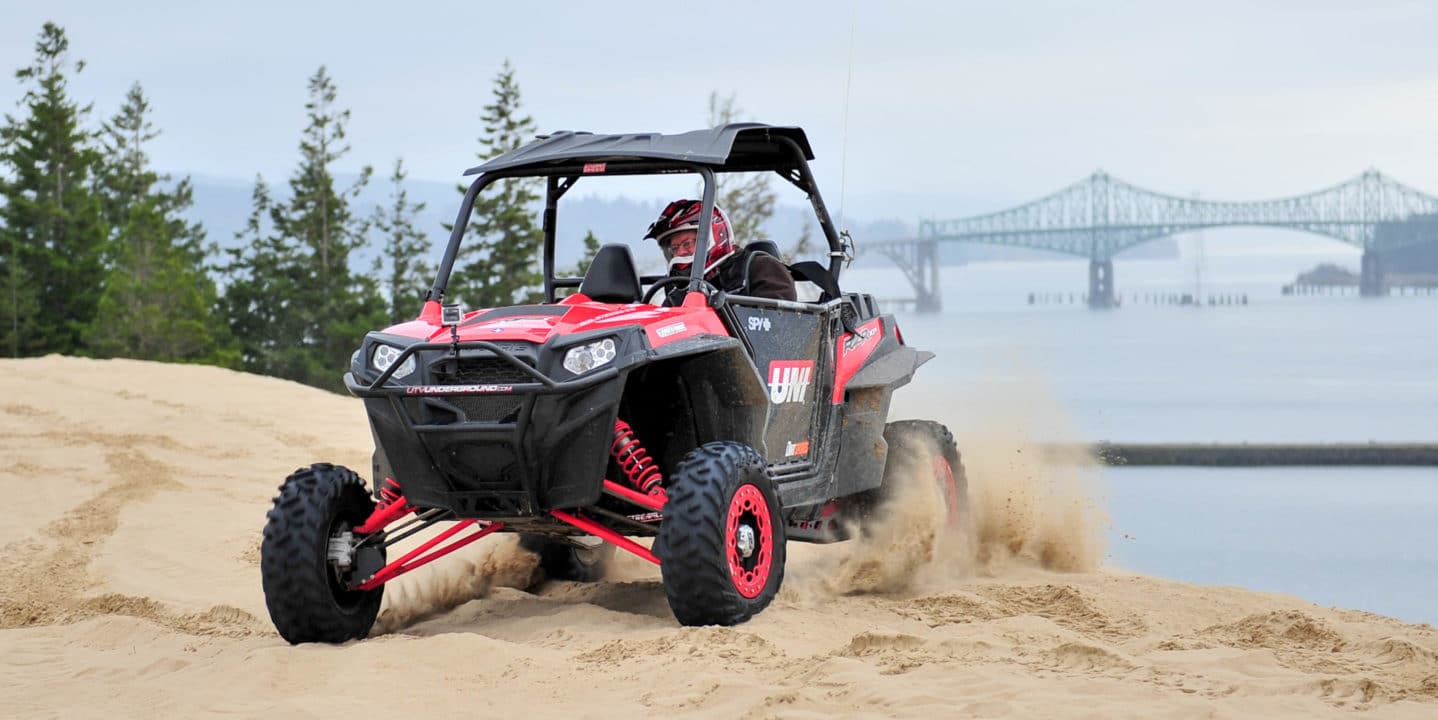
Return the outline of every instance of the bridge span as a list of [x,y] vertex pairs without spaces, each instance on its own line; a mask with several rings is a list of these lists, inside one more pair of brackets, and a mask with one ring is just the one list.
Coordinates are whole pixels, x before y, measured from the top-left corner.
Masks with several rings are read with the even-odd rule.
[[914,288],[916,308],[923,313],[941,310],[938,243],[965,242],[1037,249],[1089,258],[1089,305],[1097,309],[1115,306],[1114,256],[1134,246],[1173,235],[1211,228],[1247,226],[1291,229],[1333,239],[1363,249],[1360,289],[1362,296],[1386,295],[1384,254],[1417,245],[1438,243],[1438,198],[1408,187],[1372,169],[1344,183],[1296,197],[1247,202],[1210,201],[1157,193],[1128,183],[1100,171],[1057,192],[1022,205],[997,212],[951,220],[920,220],[917,237],[861,244],[859,251],[886,255],[898,265]]

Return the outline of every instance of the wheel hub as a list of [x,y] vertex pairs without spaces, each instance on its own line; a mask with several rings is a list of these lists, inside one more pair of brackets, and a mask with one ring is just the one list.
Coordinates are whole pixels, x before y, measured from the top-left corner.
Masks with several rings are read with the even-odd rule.
[[754,528],[747,524],[743,524],[738,528],[737,535],[737,548],[741,557],[746,559],[752,556],[756,546],[756,538]]
[[750,483],[738,488],[731,499],[727,515],[726,544],[729,568],[735,588],[741,596],[752,599],[760,595],[768,582],[773,553],[774,533],[767,500],[759,489]]
[[352,564],[354,552],[354,540],[352,532],[345,530],[332,536],[329,541],[327,551],[327,557],[336,567],[342,570],[348,569]]

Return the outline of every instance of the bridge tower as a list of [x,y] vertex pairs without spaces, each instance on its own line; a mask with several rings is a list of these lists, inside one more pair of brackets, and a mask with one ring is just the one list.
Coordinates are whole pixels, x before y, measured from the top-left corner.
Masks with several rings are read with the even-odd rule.
[[1116,303],[1113,280],[1113,264],[1112,259],[1091,259],[1089,269],[1089,280],[1088,303],[1091,308],[1102,309],[1114,307]]
[[1116,306],[1112,256],[1114,252],[1114,239],[1110,230],[1110,193],[1112,181],[1107,173],[1099,171],[1092,175],[1088,183],[1089,199],[1089,275],[1088,306],[1093,309],[1106,309]]
[[919,237],[905,248],[896,253],[896,248],[891,247],[884,251],[902,268],[915,291],[915,311],[921,313],[936,314],[942,311],[942,304],[939,273],[939,244],[936,231],[931,222],[921,221],[919,225]]
[[919,244],[916,255],[917,265],[916,272],[919,282],[915,284],[916,294],[916,312],[936,314],[942,311],[942,305],[939,278],[939,260],[937,240],[931,238]]
[[883,242],[865,246],[889,257],[904,274],[916,294],[913,299],[915,311],[922,313],[939,313],[942,309],[942,304],[939,273],[939,240],[921,220],[919,237],[914,239]]
[[1364,249],[1361,260],[1361,268],[1359,289],[1362,297],[1375,297],[1387,295],[1388,291],[1384,274],[1382,259],[1376,248],[1371,245]]
[[1375,170],[1368,170],[1361,175],[1357,183],[1359,211],[1363,223],[1359,230],[1359,237],[1363,250],[1360,275],[1360,297],[1374,297],[1386,295],[1387,289],[1382,259],[1379,250],[1378,228],[1375,224],[1382,214],[1380,208],[1384,202],[1384,180]]

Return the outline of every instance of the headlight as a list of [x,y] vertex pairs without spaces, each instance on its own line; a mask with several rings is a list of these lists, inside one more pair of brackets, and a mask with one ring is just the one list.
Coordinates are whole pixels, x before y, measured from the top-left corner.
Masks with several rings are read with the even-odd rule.
[[617,355],[616,345],[612,338],[606,338],[599,341],[572,348],[566,352],[563,363],[563,367],[570,372],[577,375],[582,374],[611,362]]
[[[389,369],[403,352],[398,348],[385,344],[376,344],[372,355],[371,364],[375,369],[382,373]],[[395,371],[391,377],[395,379],[401,379],[413,373],[417,367],[414,355],[410,355]]]

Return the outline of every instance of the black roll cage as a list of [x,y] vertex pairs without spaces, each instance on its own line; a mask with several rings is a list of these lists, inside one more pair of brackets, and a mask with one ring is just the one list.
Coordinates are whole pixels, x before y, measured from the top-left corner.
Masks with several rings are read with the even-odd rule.
[[[573,187],[581,177],[680,174],[699,174],[703,182],[700,228],[696,239],[695,258],[707,258],[711,222],[716,192],[715,172],[750,172],[770,170],[807,194],[829,246],[829,272],[837,283],[846,255],[843,240],[834,225],[815,182],[803,149],[794,139],[783,136],[772,136],[771,140],[788,150],[789,162],[777,166],[773,163],[737,166],[639,158],[618,158],[601,162],[586,160],[492,170],[478,175],[466,191],[434,282],[426,297],[427,301],[442,302],[478,193],[501,178],[546,177],[546,193],[542,221],[543,240],[542,257],[545,303],[556,302],[555,288],[580,286],[583,278],[554,276],[557,210],[558,200]],[[686,292],[702,292],[705,262],[694,262]],[[646,276],[640,279],[646,284],[655,282],[664,276]]]

